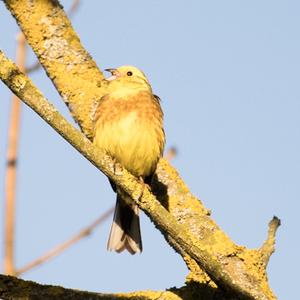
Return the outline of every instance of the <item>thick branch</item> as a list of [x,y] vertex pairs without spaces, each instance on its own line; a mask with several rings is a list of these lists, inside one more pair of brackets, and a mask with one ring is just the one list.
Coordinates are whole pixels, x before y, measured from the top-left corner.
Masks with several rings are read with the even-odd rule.
[[36,283],[31,281],[26,281],[10,276],[0,275],[0,299],[8,300],[17,299],[38,299],[49,300],[70,299],[75,300],[80,299],[103,300],[116,299],[111,295],[105,295],[96,293],[86,292],[76,290],[66,289],[58,286],[42,285]]
[[64,288],[64,287],[39,284],[35,282],[22,280],[11,276],[0,275],[0,299],[7,300],[23,299],[38,300],[62,300],[60,299],[69,300],[80,300],[84,299],[95,300],[159,300],[203,299],[208,300],[236,300],[236,298],[225,298],[215,289],[208,289],[204,286],[200,286],[195,285],[185,286],[179,289],[174,288],[167,291],[141,291],[129,293],[108,294],[100,293],[96,293]]
[[11,276],[0,275],[0,299],[7,300],[17,299],[56,300],[64,299],[65,300],[80,300],[84,299],[95,300],[124,300],[128,299],[137,300],[152,300],[157,299],[163,295],[162,299],[177,300],[183,299],[171,292],[157,292],[151,291],[139,292],[124,294],[107,294],[90,292],[64,288],[59,286],[43,285],[30,281],[21,280]]
[[[243,275],[248,272],[244,268],[242,260],[238,261],[238,267],[233,265],[237,257],[233,260],[226,256],[226,261],[222,262],[213,247],[204,240],[196,238],[194,234],[190,232],[185,224],[180,224],[157,200],[148,189],[144,189],[143,184],[124,169],[116,174],[114,172],[114,161],[108,156],[100,152],[76,129],[65,120],[60,114],[42,95],[25,75],[21,73],[17,66],[7,59],[1,51],[0,54],[0,77],[7,86],[21,99],[34,110],[51,126],[93,164],[108,176],[142,208],[153,221],[165,234],[166,239],[173,247],[178,248],[178,243],[182,250],[194,259],[210,276],[218,285],[229,291],[236,293],[242,299],[272,299],[262,290],[260,285],[251,274]],[[235,247],[233,243],[232,246],[237,253],[244,249]],[[236,267],[237,275],[232,272],[232,267]],[[162,164],[166,162],[162,159]]]
[[172,300],[204,299],[207,300],[237,300],[237,298],[229,296],[224,297],[220,291],[215,288],[208,288],[204,285],[189,284],[180,288],[175,288],[165,291],[141,291],[125,293],[108,294],[104,293],[96,293],[65,288],[59,286],[43,285],[35,282],[22,280],[11,276],[0,275],[0,299],[7,300],[23,299],[38,300],[60,300],[62,299],[79,300],[85,299],[94,300]]

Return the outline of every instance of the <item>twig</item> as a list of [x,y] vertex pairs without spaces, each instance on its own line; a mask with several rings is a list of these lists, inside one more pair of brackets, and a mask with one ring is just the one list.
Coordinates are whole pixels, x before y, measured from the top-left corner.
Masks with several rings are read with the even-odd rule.
[[[21,105],[21,101],[14,94],[12,97],[12,103],[8,138],[7,161],[7,168],[5,186],[5,221],[4,230],[5,234],[4,251],[4,273],[11,275],[18,273],[15,269],[14,258],[14,234],[15,228],[16,184],[16,179],[17,157],[19,136]],[[41,65],[38,61],[32,66],[25,69],[26,44],[26,40],[22,32],[20,32],[17,37],[18,45],[17,44],[16,62],[21,71],[25,71],[25,73],[31,72],[39,69]],[[76,12],[80,2],[80,0],[74,0],[69,10],[68,15],[71,16]]]
[[[114,207],[112,207],[106,212],[89,225],[81,230],[75,235],[63,243],[58,245],[43,255],[29,263],[15,272],[16,276],[19,276],[28,271],[42,264],[60,254],[85,237],[89,236],[95,228],[99,225],[105,220],[113,213]],[[165,157],[166,159],[170,160],[176,155],[176,151],[175,147],[171,147],[167,153]]]
[[[80,2],[80,0],[74,0],[72,4],[67,13],[67,15],[71,18],[78,9]],[[41,66],[40,62],[38,60],[30,66],[28,67],[26,67],[26,73],[30,73],[39,70]]]
[[41,66],[42,65],[38,62],[40,61],[36,61],[36,62],[31,65],[32,66],[26,67],[26,73],[28,74],[38,70]]
[[[89,236],[95,228],[99,225],[113,213],[114,207],[112,207],[106,212],[88,226],[84,228],[78,233],[63,243],[58,245],[43,255],[16,271],[15,274],[19,276],[37,266],[44,263],[53,257],[57,256],[70,247],[79,241],[83,238]],[[171,161],[175,157],[177,153],[177,149],[175,147],[171,147],[166,153],[165,158]]]
[[178,152],[176,147],[172,146],[172,147],[168,149],[168,150],[164,156],[164,158],[170,162],[171,161],[177,156]]
[[74,0],[68,12],[67,11],[67,15],[70,17],[68,18],[72,17],[77,10],[80,3],[80,0]]
[[[16,190],[16,180],[17,158],[20,127],[21,101],[14,94],[12,97],[11,106],[10,121],[8,135],[7,162],[5,185],[5,217],[4,232],[5,236],[4,247],[4,273],[11,275],[15,273],[14,256],[14,243],[15,221]],[[20,32],[17,37],[16,63],[23,72],[24,69],[26,53],[26,43],[24,35]]]
[[114,209],[114,207],[112,207],[94,221],[89,225],[81,230],[76,234],[72,237],[66,241],[58,245],[43,255],[29,263],[15,272],[16,276],[19,276],[37,266],[42,264],[60,254],[67,249],[85,237],[89,236],[95,228],[108,218],[112,213]]
[[264,259],[265,266],[266,265],[267,265],[272,254],[274,253],[275,249],[276,233],[278,228],[281,224],[281,222],[279,218],[275,216],[274,216],[272,220],[269,223],[268,235],[266,240],[260,249],[260,253],[261,252]]

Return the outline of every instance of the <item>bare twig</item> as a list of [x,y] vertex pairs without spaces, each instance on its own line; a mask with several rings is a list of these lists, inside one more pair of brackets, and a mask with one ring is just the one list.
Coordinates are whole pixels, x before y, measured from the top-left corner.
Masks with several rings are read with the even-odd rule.
[[19,276],[24,273],[39,265],[40,265],[60,254],[67,249],[85,237],[89,236],[95,228],[106,220],[112,213],[114,209],[114,207],[112,207],[108,210],[89,225],[81,230],[76,234],[72,237],[66,241],[58,245],[43,255],[29,263],[15,272],[16,276]]
[[68,14],[69,18],[73,16],[74,14],[78,9],[79,3],[80,5],[80,0],[74,0],[68,12],[67,11],[67,16]]
[[[16,275],[19,276],[37,266],[44,263],[49,260],[60,254],[67,249],[85,237],[89,236],[95,228],[99,225],[113,213],[114,207],[112,207],[102,215],[89,225],[81,230],[75,235],[63,243],[58,245],[43,255],[29,263],[15,272]],[[171,147],[166,153],[165,158],[171,161],[175,157],[177,153],[177,149],[175,147]]]
[[[17,156],[19,135],[21,106],[20,100],[14,95],[12,97],[12,103],[8,138],[7,161],[7,168],[5,186],[5,223],[4,262],[4,273],[11,275],[21,273],[15,270],[14,257],[14,242],[15,220],[16,178]],[[20,32],[17,38],[18,41],[16,57],[16,61],[21,70],[28,73],[39,69],[41,66],[38,61],[32,66],[25,69],[26,41],[24,35]],[[69,16],[71,16],[76,12],[80,2],[80,0],[74,0],[68,12]],[[53,252],[53,256],[59,254],[57,253]],[[81,230],[82,237],[84,237],[83,232]],[[52,257],[46,257],[45,260],[46,260]],[[97,224],[96,221],[92,225]],[[57,249],[59,252],[59,245]],[[71,244],[72,244],[72,240],[70,240]],[[60,245],[64,247],[64,244]]]
[[164,156],[164,158],[170,162],[171,161],[177,156],[178,152],[176,147],[172,146],[173,147],[170,147]]
[[[11,105],[10,121],[8,135],[7,162],[5,185],[5,217],[4,232],[5,236],[4,247],[4,273],[11,275],[15,273],[14,258],[14,242],[15,220],[16,185],[16,177],[17,159],[19,136],[20,123],[21,105],[21,101],[13,94]],[[24,70],[26,51],[26,44],[24,35],[20,32],[17,37],[16,63],[21,68],[19,69]]]
[[[67,13],[67,14],[70,18],[75,14],[78,9],[80,2],[80,0],[74,0],[72,4]],[[39,70],[41,66],[40,62],[38,60],[30,66],[28,67],[26,67],[26,73],[30,73]]]
[[272,220],[269,223],[268,235],[266,240],[260,249],[260,253],[261,252],[264,259],[265,266],[266,265],[267,265],[269,261],[271,255],[274,253],[275,249],[276,233],[278,228],[281,224],[281,222],[279,218],[275,216],[274,216]]
[[28,73],[28,74],[38,70],[39,68],[40,70],[41,65],[38,60],[37,62],[36,60],[36,62],[31,65],[32,66],[26,67],[26,73]]

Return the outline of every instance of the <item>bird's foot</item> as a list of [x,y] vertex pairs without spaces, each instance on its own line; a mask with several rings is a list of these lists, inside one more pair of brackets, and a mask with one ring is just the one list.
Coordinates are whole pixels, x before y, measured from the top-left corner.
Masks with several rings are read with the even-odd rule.
[[113,171],[115,175],[122,175],[123,171],[123,168],[121,164],[117,162],[117,161],[114,157],[113,159]]
[[142,186],[139,197],[139,199],[141,199],[144,193],[145,187],[146,187],[146,183],[144,182],[144,178],[141,176],[138,177],[138,178]]

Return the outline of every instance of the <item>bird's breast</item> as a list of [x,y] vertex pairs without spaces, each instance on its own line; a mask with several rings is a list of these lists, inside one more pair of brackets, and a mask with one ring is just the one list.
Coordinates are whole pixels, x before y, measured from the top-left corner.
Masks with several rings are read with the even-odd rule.
[[147,105],[141,106],[135,104],[134,108],[122,103],[121,105],[112,107],[106,110],[102,110],[102,114],[100,114],[96,124],[95,131],[94,143],[102,150],[106,152],[113,157],[132,173],[136,176],[147,176],[154,172],[158,159],[161,155],[164,143],[164,135],[162,127],[162,121],[159,116],[155,117],[155,111],[148,116]]

